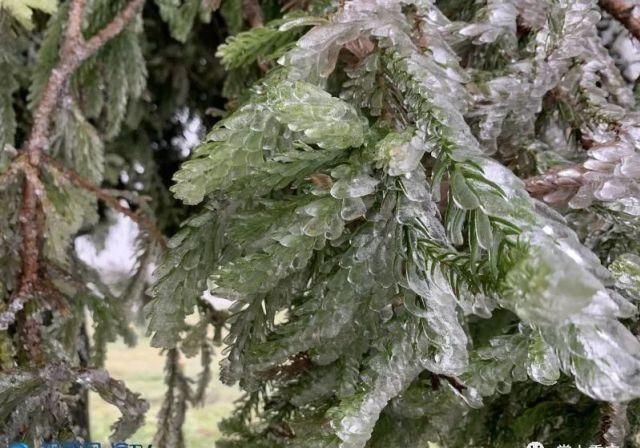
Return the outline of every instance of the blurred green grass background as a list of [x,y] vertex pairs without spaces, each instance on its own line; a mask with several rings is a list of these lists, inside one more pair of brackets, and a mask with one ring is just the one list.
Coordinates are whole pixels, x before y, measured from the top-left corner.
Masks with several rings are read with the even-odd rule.
[[[166,388],[164,382],[164,370],[165,358],[161,355],[160,350],[150,347],[148,338],[140,336],[136,347],[130,348],[120,341],[109,345],[105,367],[113,378],[124,381],[132,391],[140,393],[150,404],[145,423],[129,440],[129,443],[139,443],[147,446],[152,442],[155,431],[156,417],[161,405]],[[212,365],[212,380],[207,390],[207,396],[204,406],[196,408],[189,408],[184,429],[185,445],[190,448],[213,448],[220,435],[217,424],[232,412],[234,401],[241,396],[238,388],[223,385],[218,378],[218,364],[221,358],[220,349],[218,349]],[[120,414],[115,407],[102,401],[96,394],[91,394],[89,400],[91,424],[91,440],[104,444],[108,442],[110,427]],[[182,358],[186,374],[195,378],[200,369],[200,361],[198,356],[191,358]]]

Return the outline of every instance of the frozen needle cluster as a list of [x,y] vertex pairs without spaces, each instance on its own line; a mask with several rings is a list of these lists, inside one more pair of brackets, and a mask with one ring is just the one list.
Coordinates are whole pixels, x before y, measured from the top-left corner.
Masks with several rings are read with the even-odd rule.
[[[312,1],[305,18],[290,16],[229,41],[219,50],[224,62],[234,68],[265,48],[282,55],[232,112],[216,125],[175,177],[174,195],[203,210],[184,224],[159,270],[150,310],[156,345],[174,347],[185,330],[184,315],[189,313],[205,279],[212,294],[234,299],[222,376],[227,383],[239,382],[248,395],[224,426],[223,447],[418,447],[434,441],[442,447],[489,446],[515,447],[540,438],[549,443],[597,443],[609,437],[632,440],[640,427],[632,415],[640,392],[640,343],[636,333],[640,266],[637,254],[623,254],[611,239],[638,235],[640,160],[640,131],[633,93],[597,32],[601,14],[595,0],[493,0],[473,2],[417,0],[350,0],[341,5]],[[586,236],[580,223],[598,219],[600,232]],[[292,27],[315,25],[298,39]]]

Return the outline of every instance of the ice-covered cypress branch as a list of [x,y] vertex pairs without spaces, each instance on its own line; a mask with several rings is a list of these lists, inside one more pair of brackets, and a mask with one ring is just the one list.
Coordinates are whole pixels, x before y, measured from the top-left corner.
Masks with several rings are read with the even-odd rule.
[[[634,99],[598,34],[599,11],[596,0],[525,1],[486,1],[460,12],[447,1],[354,0],[338,4],[279,59],[279,65],[257,82],[240,106],[218,123],[175,177],[174,194],[188,204],[205,204],[206,210],[191,218],[170,245],[149,308],[156,344],[174,348],[192,334],[184,320],[201,292],[204,277],[211,293],[233,299],[223,380],[238,383],[249,392],[238,413],[224,425],[229,435],[223,446],[261,446],[261,439],[277,445],[306,447],[423,446],[429,441],[445,446],[467,446],[470,440],[496,444],[496,410],[523,417],[519,424],[542,436],[553,432],[545,421],[555,400],[589,418],[590,431],[580,441],[594,439],[601,415],[595,400],[626,401],[639,397],[640,344],[623,320],[635,317],[631,256],[623,257],[609,270],[600,262],[610,255],[583,242],[563,217],[531,196],[548,196],[544,181],[520,180],[550,167],[579,166],[580,181],[569,186],[587,215],[594,211],[590,201],[608,202],[616,212],[632,214],[636,208]],[[273,30],[252,31],[230,40],[221,52],[227,64],[244,63],[241,49],[272,45],[280,35]],[[523,443],[524,431],[504,435],[504,447]],[[534,412],[525,412],[529,394],[542,400]],[[547,179],[559,198],[562,180]],[[432,381],[442,377],[457,379],[451,382]]]
[[[77,398],[67,394],[66,389],[69,383],[76,383],[97,393],[104,400],[117,407],[122,417],[113,425],[112,440],[125,440],[135,432],[144,422],[144,416],[148,408],[148,403],[125,387],[124,383],[111,378],[106,371],[94,369],[75,369],[61,363],[51,363],[35,372],[17,370],[1,373],[0,382],[3,386],[0,393],[1,412],[0,417],[4,422],[9,416],[9,425],[1,429],[0,442],[9,443],[19,437],[26,437],[30,440],[40,439],[43,433],[56,434],[66,422],[56,419],[69,417],[60,406],[67,407]],[[28,422],[28,416],[38,408],[46,409],[53,414],[49,427],[41,427],[21,424]],[[50,401],[52,397],[56,398],[57,403]],[[23,409],[25,401],[29,405]]]
[[638,126],[636,114],[631,114],[620,121],[614,132],[601,133],[599,137],[600,141],[594,143],[587,153],[588,158],[580,164],[564,166],[526,180],[527,189],[533,195],[550,203],[561,204],[566,203],[576,208],[585,208],[598,201],[637,217],[640,212],[637,200],[640,189],[640,156],[636,151]]

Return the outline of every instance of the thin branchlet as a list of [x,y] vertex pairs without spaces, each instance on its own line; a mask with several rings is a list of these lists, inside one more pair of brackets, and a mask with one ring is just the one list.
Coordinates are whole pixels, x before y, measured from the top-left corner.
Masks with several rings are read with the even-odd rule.
[[617,20],[623,24],[636,39],[640,40],[640,17],[636,14],[633,13],[635,8],[637,8],[637,2],[628,2],[625,0],[599,0],[599,3],[602,8]]

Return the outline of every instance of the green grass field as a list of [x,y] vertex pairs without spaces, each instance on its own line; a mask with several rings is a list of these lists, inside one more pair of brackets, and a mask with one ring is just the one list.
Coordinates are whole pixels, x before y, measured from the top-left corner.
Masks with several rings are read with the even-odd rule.
[[[130,348],[121,342],[111,344],[109,348],[106,368],[114,378],[124,380],[130,389],[141,394],[151,404],[145,424],[135,435],[130,438],[129,443],[140,443],[146,446],[151,443],[155,432],[156,418],[165,392],[164,377],[164,359],[159,350],[151,347],[147,338],[140,337],[137,347]],[[239,389],[222,385],[218,379],[218,362],[221,358],[219,352],[212,366],[213,379],[208,389],[206,404],[201,408],[189,409],[185,425],[185,443],[188,448],[213,448],[220,435],[217,425],[220,420],[229,415],[233,407],[233,401],[241,395]],[[92,440],[107,443],[110,432],[110,426],[119,416],[118,409],[102,401],[95,394],[90,396],[91,432]],[[191,359],[183,358],[186,373],[195,377],[200,368],[199,358],[195,357]]]

